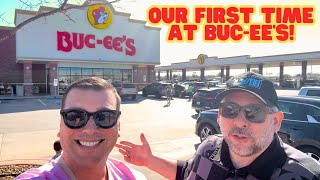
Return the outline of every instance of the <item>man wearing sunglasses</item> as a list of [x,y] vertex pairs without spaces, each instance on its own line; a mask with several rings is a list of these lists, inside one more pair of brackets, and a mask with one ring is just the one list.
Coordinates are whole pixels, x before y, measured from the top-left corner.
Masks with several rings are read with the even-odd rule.
[[[138,145],[125,141],[121,142],[116,145],[124,156],[126,161],[138,165],[145,166],[169,179],[182,179],[199,180],[206,179],[219,180],[230,179],[265,180],[274,179],[289,180],[298,179],[313,180],[320,179],[320,163],[296,149],[283,143],[277,134],[280,128],[283,117],[283,113],[278,110],[278,98],[272,82],[266,78],[259,74],[248,72],[235,77],[231,79],[227,82],[227,89],[218,95],[216,98],[219,102],[218,121],[223,137],[213,136],[209,136],[198,148],[193,158],[185,162],[173,160],[170,160],[153,155],[149,145],[142,133],[141,137],[142,145]],[[126,156],[129,151],[130,156]]]
[[60,113],[61,117],[60,124],[60,129],[58,134],[63,151],[62,155],[58,159],[51,161],[37,169],[31,169],[20,175],[15,179],[80,179],[87,180],[92,179],[96,180],[103,179],[124,179],[129,180],[142,179],[146,179],[144,175],[127,166],[122,162],[108,157],[115,145],[119,135],[120,121],[119,123],[120,111],[120,104],[121,100],[115,88],[108,82],[100,78],[93,77],[81,79],[75,82],[68,87],[63,95]]

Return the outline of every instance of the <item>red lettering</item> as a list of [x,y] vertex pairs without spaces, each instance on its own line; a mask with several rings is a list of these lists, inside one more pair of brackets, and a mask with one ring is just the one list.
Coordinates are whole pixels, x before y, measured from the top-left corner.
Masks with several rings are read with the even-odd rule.
[[114,50],[121,52],[123,51],[121,44],[122,42],[122,38],[121,37],[117,37],[113,39],[112,44],[114,45],[112,45]]
[[57,45],[58,51],[70,52],[72,49],[72,44],[71,37],[70,33],[66,32],[61,32],[57,31]]
[[[77,33],[61,32],[57,31],[57,47],[58,51],[71,52],[73,47],[77,49],[83,49],[84,47],[91,48],[95,48],[96,46],[96,39],[95,35],[91,34],[85,35],[86,34]],[[125,50],[125,54],[131,56],[135,55],[136,53],[136,49],[134,45],[134,40],[130,38],[126,39],[126,38],[125,34],[121,37],[117,37],[113,38],[112,36],[105,36],[102,41],[98,39],[98,41],[102,42],[104,47],[107,49],[114,50],[119,52],[123,52],[123,43],[124,41],[126,46]],[[102,43],[98,43],[98,45],[100,44]]]
[[243,19],[244,23],[250,23],[251,15],[254,11],[254,9],[252,8],[240,8],[240,12],[243,13]]
[[105,48],[110,49],[112,49],[112,37],[110,36],[106,36],[103,40],[103,44]]
[[168,24],[173,22],[175,19],[173,18],[175,18],[174,14],[175,8],[162,8],[162,19],[164,23],[168,23]]
[[160,22],[161,20],[161,10],[159,8],[155,7],[154,7],[150,9],[148,15],[149,18],[148,18],[150,22],[156,24]]
[[182,36],[181,31],[179,25],[172,25],[169,32],[168,40],[171,41],[176,38],[178,40],[182,40]]
[[125,54],[131,56],[135,55],[136,53],[136,49],[133,45],[134,43],[134,39],[128,38],[126,41],[126,47],[127,47],[125,51]]
[[301,23],[302,21],[301,13],[300,12],[300,8],[292,8],[294,9],[289,8],[285,8],[283,14],[283,22],[276,22],[279,23]]
[[[72,33],[73,45],[74,48],[78,49],[82,49],[84,46],[84,34],[76,33]],[[79,39],[78,37],[79,34]]]
[[231,7],[229,8],[228,8],[226,13],[230,18],[227,19],[228,22],[232,24],[234,24],[238,22],[239,20],[239,15],[237,14],[238,10],[239,9],[235,7]]
[[284,41],[288,40],[289,36],[288,30],[288,26],[285,24],[279,24],[281,25],[277,25],[276,30],[276,32],[279,34],[275,37],[280,41]]
[[205,40],[215,40],[216,38],[216,32],[215,34],[216,30],[216,26],[214,25],[205,25]]
[[272,40],[272,30],[271,32],[272,28],[272,25],[262,25],[261,38],[263,40]]
[[230,35],[230,25],[217,25],[217,35],[218,39],[224,41],[228,39],[229,39]]
[[261,8],[261,13],[263,13],[265,18],[265,22],[267,23],[271,23],[272,18],[271,17],[272,13],[276,12],[275,11],[275,9],[273,8]]
[[193,34],[194,36],[194,31],[197,30],[197,25],[184,25],[184,30],[188,31],[187,32],[187,39],[189,40],[193,40],[194,38]]
[[95,35],[89,34],[90,35],[86,35],[85,38],[85,45],[89,48],[95,48],[95,43],[91,43],[90,40],[95,40]]
[[312,14],[314,9],[312,8],[303,8],[303,23],[312,23],[314,22],[313,18],[313,14]]
[[259,32],[260,26],[261,25],[251,25],[250,28],[250,40],[260,40]]
[[216,23],[225,23],[225,17],[224,19],[225,13],[225,9],[223,8],[215,8],[214,11],[213,15],[214,19],[213,22]]
[[[195,22],[197,23],[201,23],[202,18],[204,18],[204,13],[206,9],[204,8],[199,8],[201,7],[195,9]],[[210,14],[209,12],[208,14]],[[209,17],[208,20],[209,21]],[[209,23],[211,22],[207,22]]]
[[175,17],[177,23],[185,23],[189,22],[187,20],[187,16],[188,12],[186,8],[176,8],[176,14],[175,12],[176,17],[176,19]]
[[238,31],[242,32],[243,30],[242,26],[238,25],[234,25],[232,26],[231,27],[231,32],[230,37],[235,41],[241,40],[243,38],[243,34],[241,33],[237,33]]

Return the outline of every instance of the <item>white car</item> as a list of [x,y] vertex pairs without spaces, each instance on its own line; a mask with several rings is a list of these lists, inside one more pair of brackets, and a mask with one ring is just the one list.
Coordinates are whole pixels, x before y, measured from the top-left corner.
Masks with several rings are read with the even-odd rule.
[[320,97],[320,86],[314,86],[310,87],[302,87],[299,92],[298,95],[301,96],[316,96]]

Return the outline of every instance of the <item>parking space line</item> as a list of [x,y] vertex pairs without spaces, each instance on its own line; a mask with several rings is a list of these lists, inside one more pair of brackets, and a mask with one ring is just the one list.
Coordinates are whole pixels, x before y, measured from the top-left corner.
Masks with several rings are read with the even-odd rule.
[[200,138],[192,137],[189,137],[185,138],[175,139],[167,140],[152,142],[148,143],[152,145],[158,144],[171,143],[175,143],[176,141],[180,142],[181,141],[188,141],[192,140],[190,141],[197,140]]
[[37,100],[44,106],[48,106],[46,104],[39,99]]

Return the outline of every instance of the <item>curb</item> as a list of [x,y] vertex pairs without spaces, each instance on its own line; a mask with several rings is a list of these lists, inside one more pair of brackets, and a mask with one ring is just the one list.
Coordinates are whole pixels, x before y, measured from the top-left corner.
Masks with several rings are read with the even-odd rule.
[[0,166],[9,165],[26,165],[30,164],[35,165],[43,165],[49,162],[48,159],[18,159],[16,160],[10,160],[0,161]]

